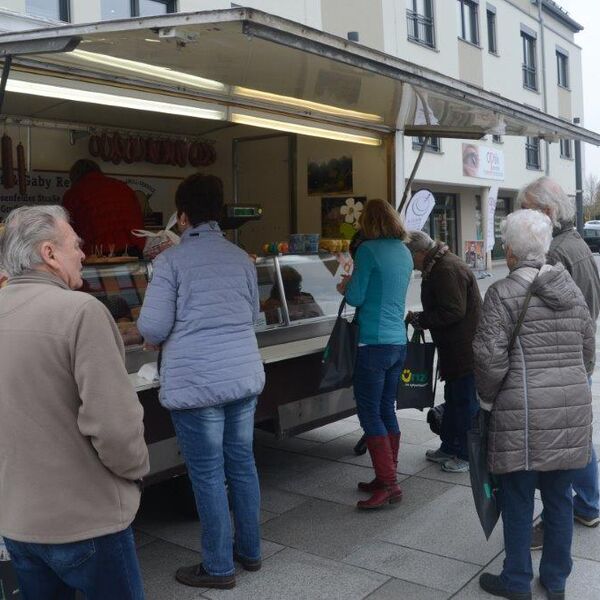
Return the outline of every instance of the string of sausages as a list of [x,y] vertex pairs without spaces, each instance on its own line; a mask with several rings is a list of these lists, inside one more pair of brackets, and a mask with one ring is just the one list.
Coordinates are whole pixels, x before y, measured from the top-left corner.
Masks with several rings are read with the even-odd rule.
[[88,148],[90,155],[106,162],[111,162],[116,165],[124,162],[128,164],[145,161],[154,164],[160,164],[183,167],[190,165],[194,167],[205,167],[214,164],[217,158],[216,151],[213,145],[206,142],[162,139],[146,138],[138,136],[130,137],[122,137],[116,132],[111,135],[106,133],[90,136]]
[[22,143],[19,143],[16,150],[17,160],[17,174],[15,175],[12,138],[5,134],[1,137],[0,148],[0,161],[2,169],[2,184],[5,189],[11,189],[17,184],[21,195],[26,194],[27,190],[25,150]]

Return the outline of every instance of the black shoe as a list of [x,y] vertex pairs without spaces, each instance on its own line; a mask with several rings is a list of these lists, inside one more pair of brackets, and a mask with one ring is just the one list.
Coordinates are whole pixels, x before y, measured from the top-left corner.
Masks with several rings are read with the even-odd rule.
[[546,596],[548,600],[565,600],[565,590],[557,592],[551,591],[546,587],[541,579],[540,578],[540,583],[544,590],[545,590]]
[[509,600],[531,600],[532,596],[531,592],[527,593],[512,592],[508,591],[501,580],[500,576],[489,574],[491,573],[483,573],[479,579],[479,584],[482,589],[492,595],[505,598]]
[[235,575],[223,576],[216,576],[208,574],[201,564],[191,566],[179,568],[175,576],[177,581],[187,586],[203,588],[230,589],[234,588],[236,584]]
[[234,561],[238,562],[246,571],[250,571],[254,572],[260,570],[262,566],[262,562],[261,559],[253,560],[249,560],[242,557],[235,552],[234,551],[233,557]]
[[540,550],[543,548],[544,532],[543,525],[543,521],[541,521],[533,527],[532,532],[531,550]]

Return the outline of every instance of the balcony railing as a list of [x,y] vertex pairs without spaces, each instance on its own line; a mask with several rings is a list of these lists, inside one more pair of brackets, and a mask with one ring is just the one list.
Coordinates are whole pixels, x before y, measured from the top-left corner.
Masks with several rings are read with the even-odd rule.
[[523,87],[533,90],[537,90],[537,75],[536,68],[524,64],[522,68],[523,70]]
[[432,18],[421,15],[411,10],[407,10],[407,21],[408,39],[415,42],[434,48],[435,46],[434,23]]

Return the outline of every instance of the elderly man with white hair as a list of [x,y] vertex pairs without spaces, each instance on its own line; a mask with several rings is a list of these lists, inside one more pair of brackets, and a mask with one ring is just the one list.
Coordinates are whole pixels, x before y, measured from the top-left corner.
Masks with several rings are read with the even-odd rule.
[[89,600],[142,600],[144,594],[131,525],[141,499],[139,481],[149,469],[148,453],[143,434],[143,411],[125,370],[123,345],[117,326],[104,305],[91,295],[75,291],[82,286],[82,243],[68,222],[68,214],[59,206],[20,207],[9,214],[0,237],[0,268],[10,276],[0,294],[0,529],[17,574],[23,600],[74,599],[78,589]]
[[[557,182],[547,177],[541,177],[523,188],[520,192],[517,200],[523,208],[529,208],[543,212],[551,219],[553,226],[553,236],[547,258],[551,264],[562,263],[582,292],[595,324],[600,310],[600,278],[595,260],[589,248],[574,227],[574,204]],[[573,484],[575,494],[574,505],[574,517],[577,522],[588,527],[597,527],[600,523],[600,497],[598,475],[598,464],[595,450],[593,450],[592,459],[588,465],[577,474]],[[532,549],[540,549],[543,544],[543,519],[534,529]]]
[[595,328],[583,295],[563,265],[545,265],[545,257],[552,239],[551,219],[537,211],[519,210],[509,216],[503,224],[503,237],[510,274],[490,287],[485,298],[481,320],[474,339],[475,377],[482,408],[491,411],[488,444],[488,467],[499,480],[506,558],[500,576],[483,573],[479,585],[490,594],[514,600],[530,600],[533,575],[530,551],[535,491],[539,487],[546,517],[545,538],[540,567],[540,581],[550,600],[564,600],[566,581],[572,567],[570,550],[573,530],[573,502],[571,487],[576,471],[589,463],[592,449],[592,426],[591,391],[587,381],[595,360]]

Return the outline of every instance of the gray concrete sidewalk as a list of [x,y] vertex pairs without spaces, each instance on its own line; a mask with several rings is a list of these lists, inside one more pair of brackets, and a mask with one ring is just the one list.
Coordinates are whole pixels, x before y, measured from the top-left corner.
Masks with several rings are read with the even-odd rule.
[[[356,482],[373,477],[368,456],[356,457],[352,450],[362,433],[355,416],[284,441],[277,441],[272,435],[256,431],[256,455],[262,490],[262,527],[264,567],[259,573],[237,572],[237,587],[230,591],[198,590],[182,586],[173,580],[176,568],[199,561],[199,523],[178,515],[172,498],[165,497],[157,504],[145,503],[135,524],[147,600],[195,599],[238,600],[447,600],[492,599],[478,588],[477,579],[482,571],[500,572],[503,555],[501,523],[487,542],[482,534],[473,505],[468,474],[447,474],[425,459],[425,449],[437,447],[439,441],[424,421],[425,415],[415,410],[399,411],[402,440],[398,472],[405,498],[399,505],[372,512],[358,512],[353,505],[363,495],[356,491]],[[598,600],[600,596],[600,528],[590,530],[576,524],[573,548],[574,570],[569,580],[567,597],[576,600]],[[600,414],[600,371],[593,387],[595,415]],[[418,305],[418,279],[412,282],[408,307]],[[482,290],[506,271],[494,270],[495,278],[480,280]],[[536,582],[534,599],[545,598]],[[600,450],[600,430],[595,430],[594,442]],[[535,567],[539,562],[540,552],[534,552]]]

